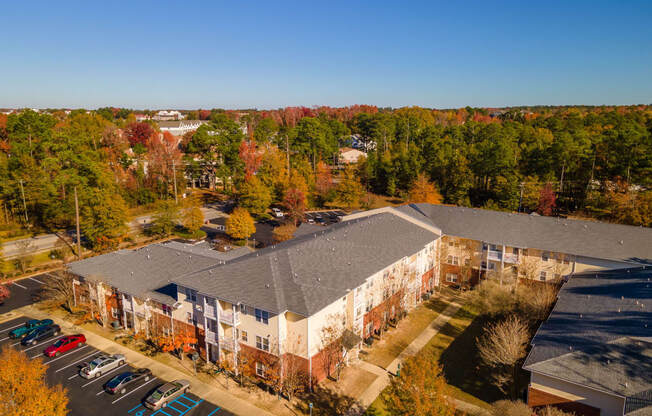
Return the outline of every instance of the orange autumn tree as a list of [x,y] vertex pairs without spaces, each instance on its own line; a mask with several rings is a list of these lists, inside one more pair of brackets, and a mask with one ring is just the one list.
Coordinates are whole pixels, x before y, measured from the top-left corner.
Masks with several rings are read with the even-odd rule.
[[66,390],[60,384],[53,387],[48,386],[45,381],[46,367],[40,359],[30,360],[26,354],[9,347],[5,346],[0,353],[0,415],[33,416],[65,416],[68,412],[67,406],[69,401]]
[[183,353],[188,353],[194,349],[193,345],[197,343],[197,338],[186,332],[173,335],[160,335],[153,340],[162,352],[172,352],[178,355],[182,360],[183,356]]
[[436,188],[435,185],[430,182],[424,174],[419,174],[409,191],[409,202],[414,203],[423,203],[440,204],[442,201],[442,197]]
[[447,397],[448,389],[440,367],[436,360],[425,354],[419,354],[407,359],[402,363],[399,376],[392,379],[388,387],[381,397],[389,414],[396,416],[455,416],[455,407],[452,401]]

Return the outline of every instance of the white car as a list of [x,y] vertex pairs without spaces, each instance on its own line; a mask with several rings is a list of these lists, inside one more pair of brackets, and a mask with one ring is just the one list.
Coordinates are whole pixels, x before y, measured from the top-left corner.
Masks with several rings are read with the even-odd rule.
[[273,213],[275,217],[280,218],[282,218],[284,215],[282,211],[280,209],[276,208],[272,208]]
[[88,363],[84,364],[79,373],[81,377],[88,379],[93,378],[97,378],[106,373],[126,363],[125,355],[119,354],[112,355],[103,355],[95,359]]

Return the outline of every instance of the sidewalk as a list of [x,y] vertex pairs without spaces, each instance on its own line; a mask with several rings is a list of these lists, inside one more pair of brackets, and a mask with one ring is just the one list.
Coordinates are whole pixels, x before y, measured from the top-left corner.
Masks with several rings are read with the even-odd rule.
[[[387,370],[363,360],[358,364],[365,370],[379,376],[374,381],[364,392],[358,399],[365,408],[370,406],[379,395],[390,383],[390,374],[394,375],[398,369],[398,365],[407,358],[414,355],[427,345],[431,338],[435,336],[444,326],[457,312],[461,307],[459,303],[451,302],[449,306],[436,317],[387,367]],[[487,414],[485,410],[475,405],[457,399],[453,399],[458,409],[474,415],[480,415]]]
[[[89,331],[83,331],[86,337],[88,345],[111,354],[118,353],[123,354],[129,363],[137,367],[149,368],[157,377],[167,380],[186,379],[190,381],[193,393],[205,400],[213,403],[237,415],[256,415],[273,416],[272,414],[260,408],[200,381],[195,378],[128,348]],[[67,332],[82,332],[82,329],[69,322],[46,314],[31,305],[15,310],[14,318],[21,314],[40,319],[51,318]]]

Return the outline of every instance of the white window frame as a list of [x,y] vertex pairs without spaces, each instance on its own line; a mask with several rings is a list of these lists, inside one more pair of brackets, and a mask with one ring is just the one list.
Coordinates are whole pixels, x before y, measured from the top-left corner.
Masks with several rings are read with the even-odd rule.
[[457,283],[458,281],[458,275],[455,273],[446,273],[446,281],[452,283]]
[[262,323],[266,325],[268,325],[269,321],[269,312],[266,311],[258,308],[255,308],[255,315],[256,321]]
[[256,348],[263,351],[269,352],[269,339],[257,335],[256,338]]
[[262,378],[266,378],[266,369],[264,364],[258,361],[256,363],[256,374],[257,376]]
[[547,271],[540,271],[539,280],[542,281],[546,281],[547,279]]

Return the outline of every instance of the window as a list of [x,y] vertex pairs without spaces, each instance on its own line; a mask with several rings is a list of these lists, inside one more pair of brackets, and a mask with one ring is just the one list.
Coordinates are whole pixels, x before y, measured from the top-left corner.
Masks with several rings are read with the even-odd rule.
[[541,271],[540,274],[539,278],[541,281],[545,281],[546,280],[547,272],[545,271]]
[[373,327],[373,322],[369,322],[366,327],[366,332],[367,336],[371,336],[372,335]]
[[455,256],[453,256],[449,255],[447,259],[447,263],[453,265],[459,265],[459,257]]
[[119,318],[118,317],[118,313],[117,309],[112,307],[111,310],[111,316],[115,319]]
[[242,330],[241,333],[241,338],[243,342],[247,342],[248,340],[247,331]]
[[494,263],[489,263],[488,266],[488,270],[495,270],[496,264]]
[[569,256],[563,256],[563,263],[565,264],[569,264],[570,261]]
[[447,282],[456,283],[458,280],[458,275],[453,273],[447,273],[446,276],[446,280]]
[[519,249],[515,247],[511,249],[513,250],[512,251],[514,255],[518,255],[519,253]]
[[172,308],[170,306],[166,305],[162,305],[162,307],[163,313],[169,316],[173,315],[172,314]]
[[489,247],[491,251],[497,251],[498,249],[497,245],[493,244],[490,244]]
[[192,313],[191,312],[187,312],[187,321],[190,325],[193,321],[192,316]]
[[362,313],[362,306],[360,306],[356,308],[355,315],[357,317],[361,315]]
[[373,302],[372,300],[368,300],[366,303],[365,311],[368,312],[370,312],[373,308]]
[[549,258],[549,253],[547,252],[543,252],[541,255],[542,261],[544,262],[548,262]]
[[368,289],[372,287],[373,285],[373,281],[371,280],[369,280],[366,285],[367,290]]
[[193,302],[196,302],[197,299],[196,294],[197,296],[196,291],[193,290],[189,288],[185,288],[185,293],[187,298]]
[[266,338],[260,336],[256,336],[256,348],[257,348],[264,351],[269,351],[269,340]]
[[256,375],[262,378],[265,378],[265,365],[260,362],[256,362]]
[[452,247],[454,246],[454,243],[451,239],[449,242],[449,246]]
[[257,322],[261,322],[265,324],[268,324],[269,314],[268,312],[260,309],[255,308],[255,314],[256,320]]
[[465,266],[470,266],[470,262],[471,262],[469,258],[466,258],[464,262],[465,264]]
[[242,314],[246,314],[246,306],[244,304],[240,304],[239,307],[240,311]]
[[166,337],[170,335],[170,331],[169,328],[165,327],[163,327],[162,330],[163,333]]

